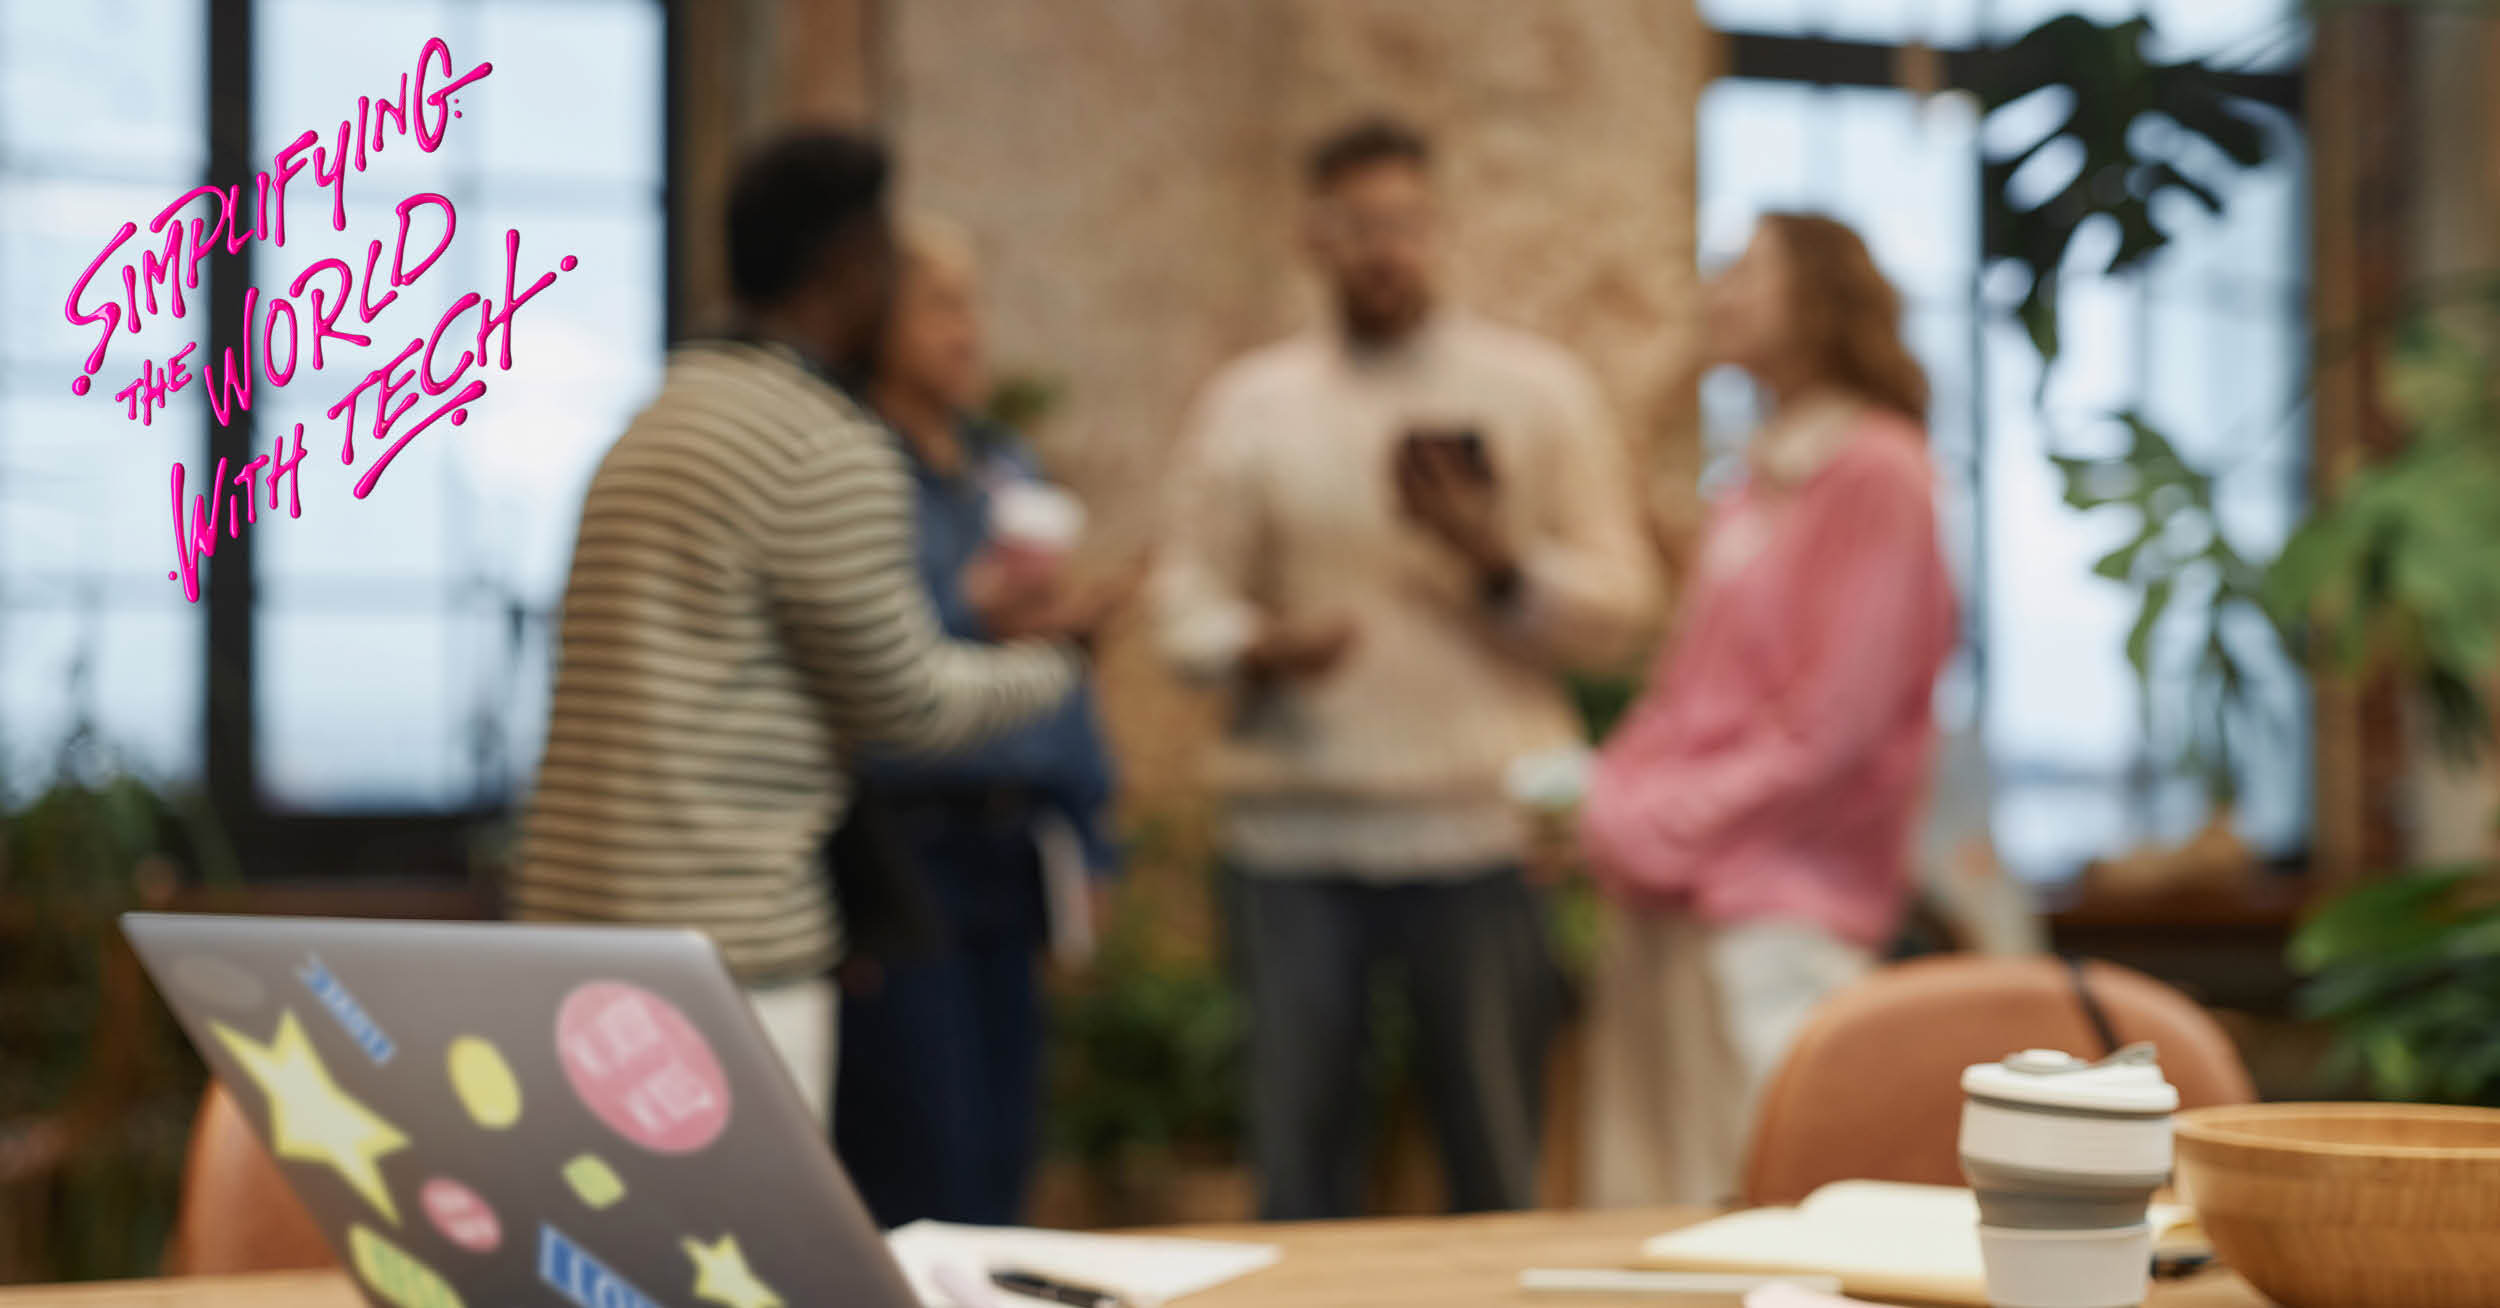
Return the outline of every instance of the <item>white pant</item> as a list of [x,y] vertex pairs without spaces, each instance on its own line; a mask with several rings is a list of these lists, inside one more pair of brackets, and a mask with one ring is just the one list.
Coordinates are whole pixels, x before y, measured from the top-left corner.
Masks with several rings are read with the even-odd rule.
[[747,990],[748,998],[769,1039],[817,1120],[829,1127],[836,1049],[837,992],[831,979],[821,979]]
[[1819,1001],[1868,973],[1875,962],[1870,952],[1806,923],[1776,919],[1713,927],[1683,915],[1609,912],[1593,987],[1586,1082],[1587,1119],[1583,1138],[1587,1203],[1607,1207],[1659,1205],[1716,1206],[1735,1198],[1757,1098]]

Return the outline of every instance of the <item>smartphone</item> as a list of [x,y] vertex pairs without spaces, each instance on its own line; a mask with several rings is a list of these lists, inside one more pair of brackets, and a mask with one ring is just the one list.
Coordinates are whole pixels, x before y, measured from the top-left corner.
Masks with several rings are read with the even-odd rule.
[[1419,449],[1430,448],[1437,452],[1450,451],[1460,466],[1478,480],[1491,481],[1493,473],[1486,444],[1481,431],[1476,426],[1418,426],[1409,428],[1404,437],[1406,444]]

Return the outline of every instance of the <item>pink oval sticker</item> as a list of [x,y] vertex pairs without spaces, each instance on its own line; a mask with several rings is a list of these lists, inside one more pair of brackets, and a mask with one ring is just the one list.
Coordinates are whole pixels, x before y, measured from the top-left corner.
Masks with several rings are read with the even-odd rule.
[[446,1178],[436,1178],[426,1183],[420,1193],[421,1204],[434,1226],[456,1246],[473,1253],[491,1253],[500,1246],[502,1234],[498,1218],[487,1202],[465,1184]]
[[587,1107],[612,1129],[643,1148],[663,1154],[691,1153],[709,1146],[728,1125],[731,1097],[723,1069],[704,1038],[675,1006],[644,989],[618,982],[595,982],[574,990],[561,1006],[557,1023],[557,1048],[571,1086]]

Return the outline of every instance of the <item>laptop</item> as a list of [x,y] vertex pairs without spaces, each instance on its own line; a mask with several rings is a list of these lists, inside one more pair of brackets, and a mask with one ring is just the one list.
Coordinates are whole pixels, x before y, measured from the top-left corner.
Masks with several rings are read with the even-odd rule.
[[769,1308],[831,1304],[903,1308],[919,1302],[713,946],[699,932],[624,928],[132,914],[123,928],[190,1037],[249,1118],[370,1302],[390,1308],[496,1308],[534,1303],[597,1308]]

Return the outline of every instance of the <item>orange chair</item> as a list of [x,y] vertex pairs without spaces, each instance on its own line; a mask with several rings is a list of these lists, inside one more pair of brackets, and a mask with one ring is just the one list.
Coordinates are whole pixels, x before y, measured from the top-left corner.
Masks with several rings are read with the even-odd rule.
[[236,1101],[220,1086],[212,1083],[196,1121],[187,1161],[176,1227],[165,1265],[170,1273],[185,1275],[228,1275],[331,1267],[336,1263],[321,1230],[287,1184],[277,1164],[250,1127]]
[[2151,1041],[2185,1108],[2250,1102],[2254,1088],[2233,1044],[2211,1017],[2183,994],[2139,972],[2100,962],[2084,964],[2081,979],[2062,959],[1953,955],[1919,960],[1888,968],[1825,1002],[1810,1019],[1760,1100],[1744,1176],[1744,1198],[1751,1204],[1794,1204],[1825,1183],[1850,1178],[1963,1185],[1958,1162],[1959,1076],[1964,1067],[2026,1048],[2051,1048],[2093,1057],[2105,1047],[2083,993],[2087,991],[2119,1044]]

